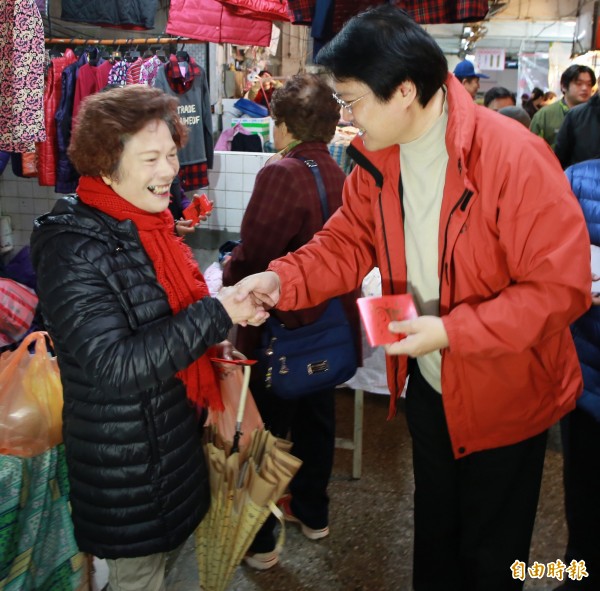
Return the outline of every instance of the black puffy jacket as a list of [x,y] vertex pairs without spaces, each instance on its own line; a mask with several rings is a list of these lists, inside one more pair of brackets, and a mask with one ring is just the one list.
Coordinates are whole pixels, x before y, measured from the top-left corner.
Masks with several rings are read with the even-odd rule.
[[42,313],[57,353],[64,393],[63,431],[68,463],[73,521],[79,549],[104,558],[137,557],[171,550],[185,541],[203,517],[209,505],[208,476],[200,441],[201,432],[195,410],[187,400],[184,385],[173,375],[203,354],[208,347],[225,339],[232,322],[218,299],[206,297],[174,315],[132,221],[118,221],[80,202],[76,195],[60,199],[51,212],[35,220],[31,243]]

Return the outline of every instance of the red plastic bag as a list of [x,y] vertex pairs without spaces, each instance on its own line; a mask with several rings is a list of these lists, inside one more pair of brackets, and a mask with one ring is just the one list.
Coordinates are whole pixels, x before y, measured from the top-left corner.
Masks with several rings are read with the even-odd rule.
[[[218,438],[225,448],[232,444],[236,430],[236,421],[240,400],[243,382],[243,367],[226,359],[221,360],[210,358],[219,384],[224,408],[222,412],[210,410],[205,425],[215,425],[218,433]],[[265,428],[263,422],[250,391],[248,390],[242,424],[242,433],[239,443],[240,448],[247,446],[250,441],[253,430]],[[232,356],[241,359],[246,359],[244,355],[233,349]]]
[[[62,441],[62,409],[63,405],[62,386],[56,358],[49,355],[46,343],[47,332],[34,332],[27,336],[15,351],[4,353],[0,358],[0,454],[30,457],[37,455],[53,447]],[[35,341],[35,350],[33,354],[29,353],[28,346]]]

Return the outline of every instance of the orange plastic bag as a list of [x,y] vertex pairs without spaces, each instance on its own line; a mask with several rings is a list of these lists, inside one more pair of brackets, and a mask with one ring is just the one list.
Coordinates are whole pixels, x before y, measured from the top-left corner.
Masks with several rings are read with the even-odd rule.
[[[14,352],[5,353],[0,360],[0,454],[5,454],[23,457],[31,457],[44,452],[62,441],[62,412],[63,402],[62,387],[56,358],[49,355],[46,343],[47,333],[42,331],[29,334]],[[33,354],[29,353],[28,346],[35,341],[35,350]]]
[[[210,410],[205,425],[215,425],[221,441],[227,448],[233,441],[236,430],[236,419],[239,406],[243,382],[243,367],[228,360],[210,359],[217,376],[224,407],[222,412]],[[254,429],[261,429],[265,427],[250,391],[248,391],[245,406],[241,429],[242,433],[239,442],[240,449],[247,446],[250,441],[251,435]],[[247,359],[239,352],[233,349],[232,356],[241,359]]]

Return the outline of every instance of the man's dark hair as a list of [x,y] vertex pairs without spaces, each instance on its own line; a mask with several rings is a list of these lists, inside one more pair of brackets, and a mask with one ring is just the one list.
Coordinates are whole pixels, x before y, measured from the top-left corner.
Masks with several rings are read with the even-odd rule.
[[515,96],[512,92],[504,87],[498,86],[489,89],[484,95],[484,106],[488,107],[490,103],[494,100],[504,98],[510,98],[513,102],[513,104],[516,104]]
[[328,68],[336,79],[342,81],[351,79],[360,81],[368,86],[379,100],[388,102],[400,84],[408,80],[415,84],[419,103],[424,107],[445,82],[448,72],[447,61],[441,49],[434,39],[404,11],[390,5],[381,5],[351,18],[337,35],[318,53],[316,62]]
[[543,97],[544,93],[542,89],[538,87],[534,87],[529,98],[531,101],[536,100]]
[[562,73],[560,81],[561,90],[564,92],[569,86],[572,82],[576,81],[580,74],[587,73],[591,76],[592,86],[596,85],[596,76],[594,72],[590,67],[584,65],[574,64],[570,66]]

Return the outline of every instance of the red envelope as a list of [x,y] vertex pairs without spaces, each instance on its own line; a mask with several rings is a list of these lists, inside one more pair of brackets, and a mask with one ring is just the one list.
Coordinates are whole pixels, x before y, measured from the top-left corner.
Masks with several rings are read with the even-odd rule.
[[195,195],[189,206],[183,210],[183,217],[187,220],[192,220],[193,225],[197,225],[200,221],[200,217],[204,216],[213,209],[213,204],[204,193],[201,195]]
[[418,316],[412,295],[408,294],[391,295],[357,298],[357,304],[370,346],[376,346],[396,342],[404,339],[405,335],[390,332],[388,326],[390,322],[417,318]]

